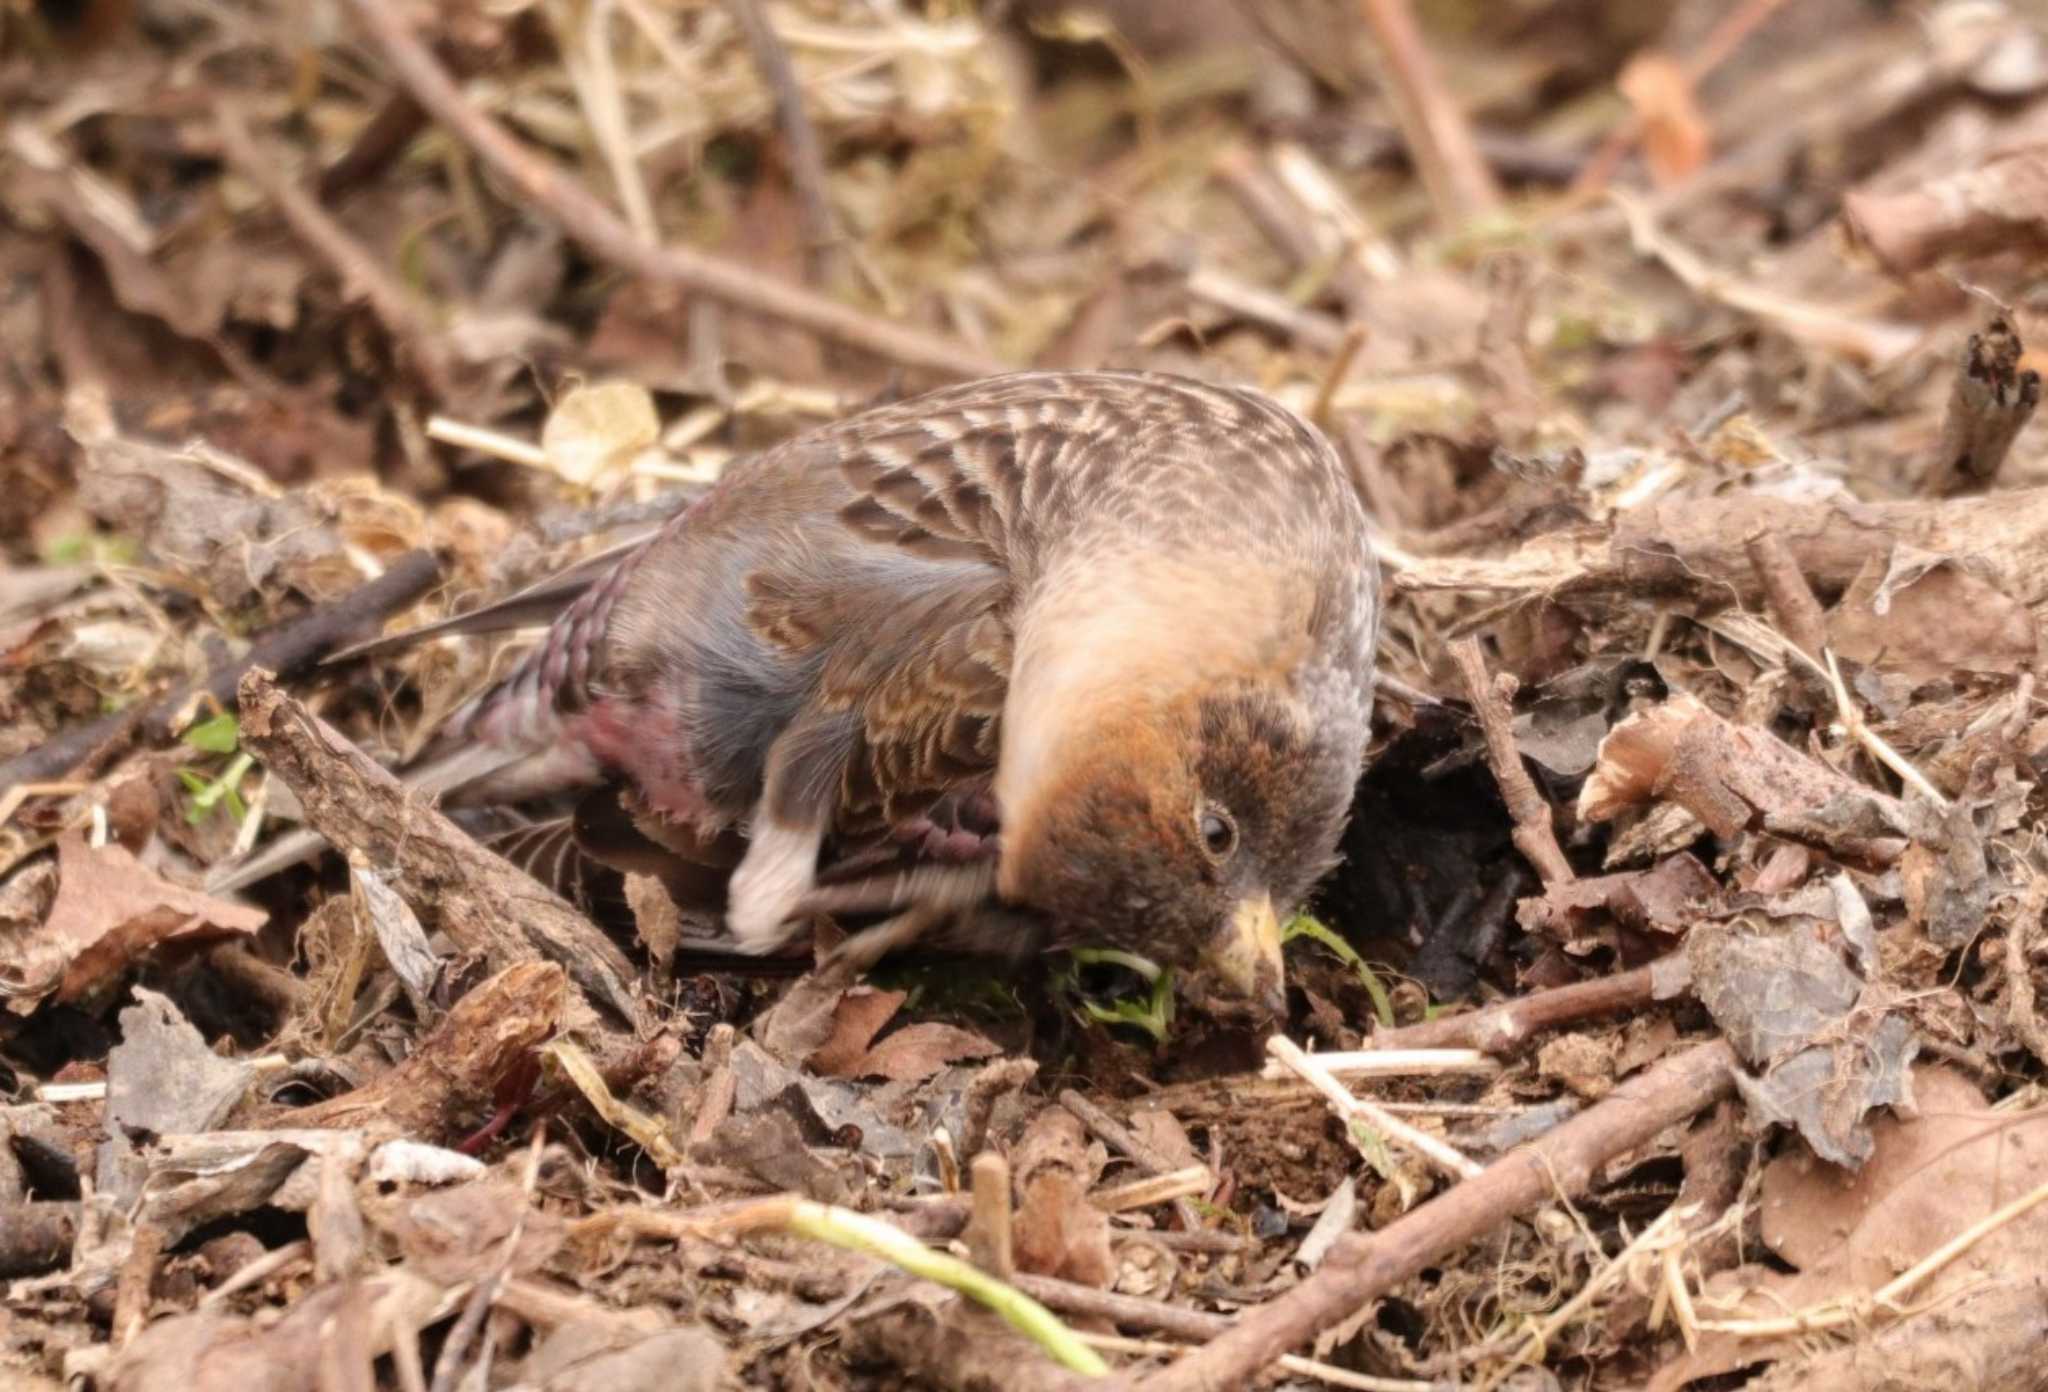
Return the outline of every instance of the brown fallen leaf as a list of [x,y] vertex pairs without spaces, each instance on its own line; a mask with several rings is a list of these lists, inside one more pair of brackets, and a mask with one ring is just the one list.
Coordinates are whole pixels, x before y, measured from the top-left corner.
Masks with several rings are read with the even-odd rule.
[[1901,545],[1887,564],[1873,557],[1827,617],[1828,643],[1839,657],[1897,673],[1919,683],[1947,677],[1963,671],[2013,674],[2031,667],[2036,649],[2036,624],[2030,610],[1951,559]]
[[47,918],[39,925],[14,926],[0,919],[0,990],[16,1013],[27,1014],[49,995],[69,1003],[110,980],[159,943],[257,931],[268,919],[264,911],[226,901],[168,881],[147,868],[117,842],[94,848],[76,831],[58,839],[59,888]]
[[896,1082],[920,1082],[950,1064],[964,1060],[989,1057],[1000,1052],[1000,1046],[975,1031],[942,1022],[917,1022],[897,1031],[870,1049],[851,1067],[848,1077],[879,1077]]
[[[1837,1299],[1866,1305],[1874,1292],[1996,1210],[2048,1181],[2048,1111],[1994,1113],[1968,1078],[1938,1065],[1914,1070],[1915,1116],[1882,1115],[1871,1124],[1875,1145],[1871,1159],[1853,1176],[1795,1147],[1765,1167],[1760,1204],[1763,1241],[1799,1270],[1789,1273],[1740,1267],[1709,1283],[1706,1298],[1726,1292],[1734,1306],[1713,1308],[1713,1318],[1777,1319]],[[2039,1253],[2048,1239],[2048,1206],[2042,1204],[1988,1233],[1899,1302],[1912,1310],[1945,1308],[1967,1290],[2003,1285],[2039,1269]],[[1695,1352],[1664,1367],[1649,1383],[1649,1392],[1668,1392],[1731,1369],[1793,1356],[1810,1335],[1761,1338],[1708,1330]],[[1858,1338],[1869,1339],[1868,1318],[1891,1319],[1881,1307],[1857,1314]]]
[[807,1057],[808,1066],[819,1075],[834,1077],[861,1077],[856,1067],[867,1054],[876,1035],[895,1015],[907,998],[905,993],[860,986],[846,989],[834,1005],[829,1035]]

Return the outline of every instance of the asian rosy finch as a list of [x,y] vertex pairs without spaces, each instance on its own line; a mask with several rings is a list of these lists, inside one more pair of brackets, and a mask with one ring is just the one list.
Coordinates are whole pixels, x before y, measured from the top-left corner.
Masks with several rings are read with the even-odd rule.
[[591,787],[578,831],[599,860],[661,871],[678,897],[724,902],[728,932],[743,951],[771,952],[804,928],[806,913],[836,904],[895,909],[897,937],[945,918],[982,938],[1039,932],[1047,943],[1106,943],[1197,972],[1216,992],[1274,1007],[1283,1000],[1279,924],[1331,864],[1368,738],[1379,592],[1363,509],[1333,448],[1316,430],[1262,395],[1157,374],[1020,373],[970,383],[855,415],[740,462],[656,535],[590,580],[515,674],[464,709],[450,735],[521,756],[492,779],[501,787]]

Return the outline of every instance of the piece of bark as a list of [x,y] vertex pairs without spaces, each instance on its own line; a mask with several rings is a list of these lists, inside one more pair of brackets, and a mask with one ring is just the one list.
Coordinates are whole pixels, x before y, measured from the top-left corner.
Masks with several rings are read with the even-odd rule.
[[1858,783],[1764,731],[1735,725],[1688,694],[1678,693],[1663,703],[1624,719],[1602,741],[1596,766],[1582,787],[1578,811],[1583,822],[1605,822],[1629,807],[1660,800],[1677,802],[1724,840],[1746,830],[1765,831],[1821,849],[1847,861],[1875,869],[1892,864],[1906,851],[1913,819],[1907,805]]
[[1086,1199],[1095,1177],[1088,1156],[1087,1138],[1080,1119],[1063,1107],[1045,1107],[1027,1128],[1012,1154],[1018,1202],[1013,1229],[1016,1269],[1097,1286],[1108,1286],[1117,1269],[1109,1247],[1107,1217]]
[[1996,317],[1982,334],[1971,334],[1952,385],[1938,450],[1923,478],[1921,492],[1937,497],[1984,491],[1993,483],[2014,441],[2037,407],[2041,394],[2040,374],[2019,368],[2025,347],[2009,322]]
[[1565,604],[1619,594],[1638,598],[1673,595],[1755,604],[1766,596],[1747,552],[1751,538],[1767,532],[1781,535],[1803,575],[1823,601],[1843,593],[1872,560],[1885,564],[1900,545],[1964,561],[1975,575],[2036,612],[2048,606],[2048,486],[1975,497],[1865,502],[1846,496],[1798,499],[1751,491],[1702,496],[1678,495],[1624,510],[1608,526],[1566,527],[1540,534],[1502,556],[1432,555],[1420,547],[1398,573],[1397,584],[1409,590],[1484,590],[1495,596],[1538,594]]
[[462,949],[479,952],[495,970],[544,958],[560,963],[580,989],[638,1029],[643,1024],[630,964],[611,940],[574,908],[507,861],[485,849],[441,813],[410,795],[396,778],[279,688],[266,672],[247,674],[240,687],[242,742],[299,796],[306,821],[344,851],[362,853],[369,863],[383,871],[429,929],[440,928]]
[[278,1110],[269,1119],[274,1125],[298,1128],[362,1128],[376,1134],[445,1143],[468,1135],[491,1112],[498,1084],[523,1057],[557,1030],[566,1005],[567,983],[562,969],[553,963],[527,962],[503,970],[463,996],[409,1057],[365,1086],[308,1107]]
[[1843,200],[1843,224],[1852,243],[1866,249],[1894,275],[1908,275],[1941,262],[2048,246],[2048,142],[2036,142],[2005,149],[1971,168],[1902,192],[1850,192]]

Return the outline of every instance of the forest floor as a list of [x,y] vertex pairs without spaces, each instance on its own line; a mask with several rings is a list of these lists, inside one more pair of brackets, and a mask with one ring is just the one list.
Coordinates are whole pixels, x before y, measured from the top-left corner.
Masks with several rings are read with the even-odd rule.
[[[2048,446],[2030,430],[2048,307],[2048,19],[2023,4],[1786,0],[1054,4],[868,0],[17,0],[0,8],[0,1358],[7,1387],[366,1389],[1082,1388],[2034,1388],[2048,1335],[2047,694]],[[1330,433],[1376,521],[1387,597],[1382,698],[1340,868],[1288,929],[1289,1017],[1264,1030],[1207,1017],[1123,962],[1076,953],[1027,966],[913,956],[855,982],[707,957],[655,881],[590,869],[561,898],[527,874],[556,844],[394,776],[527,639],[349,648],[501,597],[665,517],[734,459],[881,399],[1021,366],[1149,368],[1260,386]]]

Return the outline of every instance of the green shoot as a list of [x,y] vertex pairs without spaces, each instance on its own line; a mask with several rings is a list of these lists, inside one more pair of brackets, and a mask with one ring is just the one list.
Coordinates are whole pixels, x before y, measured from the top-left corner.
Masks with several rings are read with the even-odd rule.
[[1381,1027],[1391,1029],[1395,1023],[1393,1004],[1386,986],[1352,946],[1333,930],[1312,916],[1304,913],[1296,915],[1282,930],[1282,945],[1297,938],[1307,938],[1323,946],[1354,971],[1372,1000],[1375,1015]]
[[1106,963],[1126,968],[1150,983],[1149,993],[1144,997],[1130,996],[1117,999],[1107,1007],[1085,999],[1080,1002],[1084,1014],[1102,1024],[1134,1026],[1149,1035],[1157,1047],[1165,1042],[1173,1026],[1175,999],[1171,973],[1148,959],[1133,953],[1109,948],[1070,949],[1069,964],[1060,984],[1078,995],[1080,969],[1085,966]]
[[225,806],[229,813],[238,823],[246,819],[247,807],[239,793],[239,786],[254,763],[254,757],[245,752],[236,755],[223,772],[212,780],[188,768],[176,771],[192,797],[185,817],[193,826],[203,822],[216,806]]

